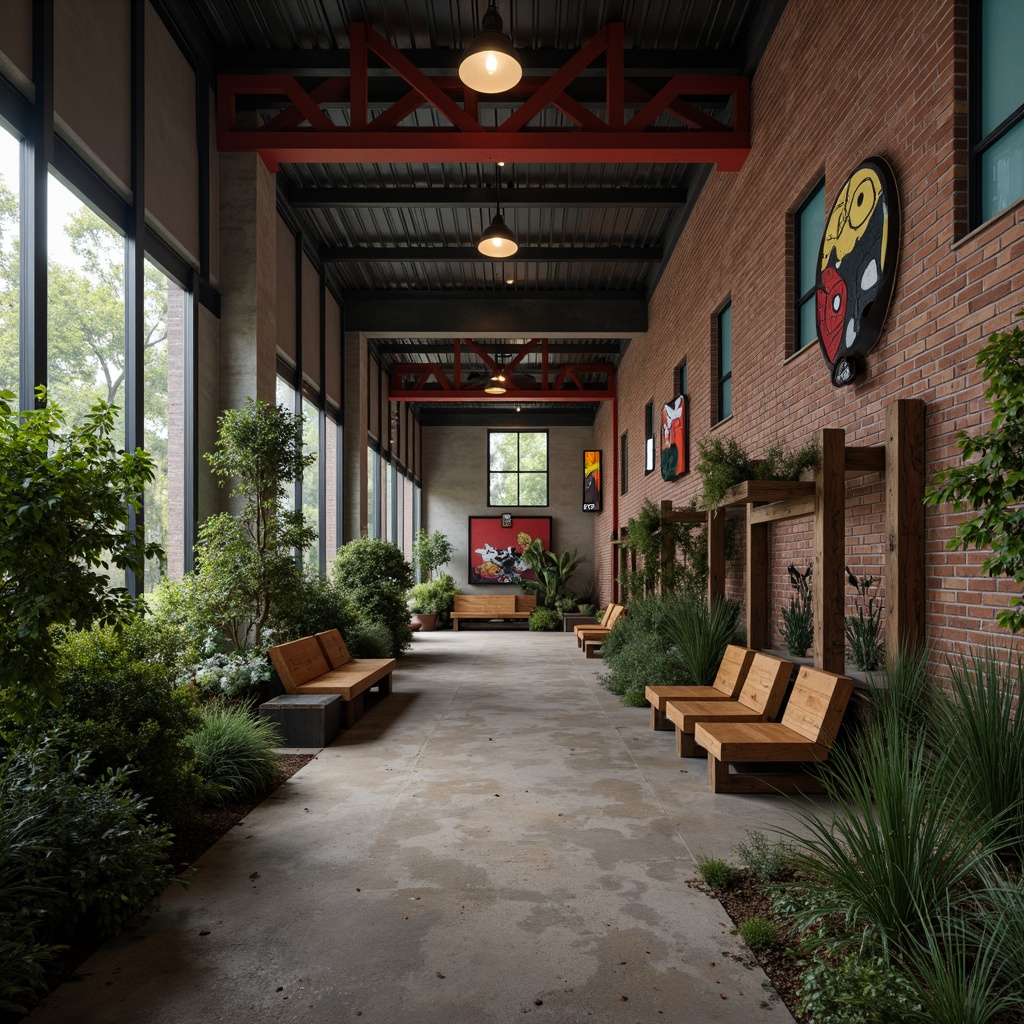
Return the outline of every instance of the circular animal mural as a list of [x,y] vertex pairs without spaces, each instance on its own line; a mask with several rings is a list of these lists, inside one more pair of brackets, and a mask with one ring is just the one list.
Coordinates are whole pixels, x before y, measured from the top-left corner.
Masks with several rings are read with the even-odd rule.
[[898,259],[900,226],[898,194],[892,170],[884,160],[875,156],[861,163],[842,185],[826,223],[817,275],[816,310],[817,334],[822,353],[830,367],[832,383],[837,387],[851,384],[863,370],[865,356],[877,342],[887,314]]

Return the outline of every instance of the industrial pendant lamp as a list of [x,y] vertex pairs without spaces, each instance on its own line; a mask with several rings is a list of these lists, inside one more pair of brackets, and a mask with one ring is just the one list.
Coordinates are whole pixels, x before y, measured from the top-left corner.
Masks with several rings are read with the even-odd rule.
[[521,79],[523,70],[509,36],[504,34],[502,20],[496,8],[496,0],[491,0],[482,21],[482,32],[466,52],[459,67],[459,78],[467,86],[477,92],[491,94],[504,92],[516,85]]
[[499,165],[497,172],[497,188],[496,211],[490,225],[478,241],[477,246],[480,253],[491,258],[506,258],[515,254],[519,247],[511,230],[505,225],[500,208],[500,190],[501,182]]
[[499,360],[495,374],[491,377],[490,381],[485,389],[485,393],[492,395],[501,395],[506,393],[506,378],[504,375],[502,366]]

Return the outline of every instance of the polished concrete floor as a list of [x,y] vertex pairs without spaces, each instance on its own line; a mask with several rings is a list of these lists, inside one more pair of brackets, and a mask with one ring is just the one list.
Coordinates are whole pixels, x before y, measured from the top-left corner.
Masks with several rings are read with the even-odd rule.
[[470,629],[419,635],[395,674],[395,692],[285,784],[201,859],[187,891],[171,887],[158,912],[104,947],[30,1017],[34,1024],[335,1023],[357,1018],[387,1024],[455,1024],[485,1022],[790,1022],[718,902],[690,886],[699,853],[730,858],[745,831],[792,823],[783,797],[709,794],[703,762],[676,759],[673,734],[650,732],[647,710],[624,708],[596,682],[602,662],[582,658],[571,635]]

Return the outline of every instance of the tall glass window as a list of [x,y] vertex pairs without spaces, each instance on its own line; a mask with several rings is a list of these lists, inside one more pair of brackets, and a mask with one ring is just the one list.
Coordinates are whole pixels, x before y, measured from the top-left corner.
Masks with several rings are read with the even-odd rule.
[[147,541],[157,541],[166,552],[162,559],[148,561],[145,566],[144,587],[149,592],[165,575],[180,579],[185,569],[185,488],[186,454],[184,445],[185,431],[185,291],[147,260],[145,267],[144,393],[143,398],[144,448],[156,461],[156,477],[145,487],[144,512]]
[[974,83],[977,100],[973,125],[976,222],[981,223],[991,218],[1024,196],[1024,62],[1020,58],[1020,42],[1024,35],[1024,7],[1019,0],[976,0],[972,6],[973,26]]
[[303,454],[316,456],[316,460],[304,470],[302,478],[302,508],[305,518],[306,524],[312,526],[318,535],[303,553],[303,567],[317,572],[320,566],[319,553],[319,456],[320,448],[319,425],[319,414],[316,405],[303,395],[302,402],[303,428]]
[[717,357],[718,375],[717,398],[717,420],[721,421],[732,415],[732,315],[731,302],[719,314],[717,320]]
[[20,142],[0,126],[0,390],[13,392],[17,399],[19,388],[20,273],[19,248],[20,222]]
[[[283,407],[290,412],[296,413],[296,391],[292,384],[279,374],[276,380],[276,391],[275,400],[277,405]],[[286,490],[283,504],[286,509],[294,511],[296,507],[296,486],[288,486]]]
[[488,505],[493,506],[546,506],[548,502],[548,432],[492,431],[488,431]]
[[366,492],[367,530],[368,536],[374,539],[380,539],[380,504],[379,497],[380,455],[370,446],[367,453],[367,483]]
[[654,416],[654,402],[649,402],[645,407],[645,450],[644,471],[646,476],[655,469],[655,439]]
[[817,268],[825,224],[825,191],[823,181],[813,192],[796,214],[794,222],[795,232],[795,261],[796,267],[794,352],[800,351],[817,340],[816,313],[816,290]]
[[338,514],[340,506],[339,497],[338,454],[340,450],[340,426],[329,410],[326,419],[325,443],[326,501],[326,516],[325,548],[327,563],[332,561],[339,545]]
[[628,432],[622,434],[620,438],[620,457],[619,461],[620,477],[620,494],[626,494],[628,491]]

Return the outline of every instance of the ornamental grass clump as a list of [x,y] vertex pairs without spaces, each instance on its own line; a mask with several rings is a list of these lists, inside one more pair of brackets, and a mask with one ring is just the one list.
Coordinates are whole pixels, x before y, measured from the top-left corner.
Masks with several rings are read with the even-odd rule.
[[210,804],[220,804],[264,795],[280,775],[280,758],[274,748],[280,746],[281,738],[275,726],[266,719],[256,715],[246,706],[214,705],[203,709],[201,727],[186,739],[194,755],[197,770],[208,786]]
[[741,923],[738,930],[741,937],[752,950],[773,948],[779,944],[779,934],[775,925],[763,916],[755,915]]
[[883,605],[873,592],[877,589],[878,578],[870,576],[858,577],[846,566],[848,584],[855,589],[855,614],[846,617],[844,626],[848,652],[855,665],[862,671],[874,671],[883,664],[885,653],[882,626]]
[[727,646],[735,640],[740,605],[725,599],[717,599],[709,605],[705,595],[686,595],[665,604],[662,628],[665,636],[675,646],[675,657],[682,670],[683,682],[703,686],[713,684]]

